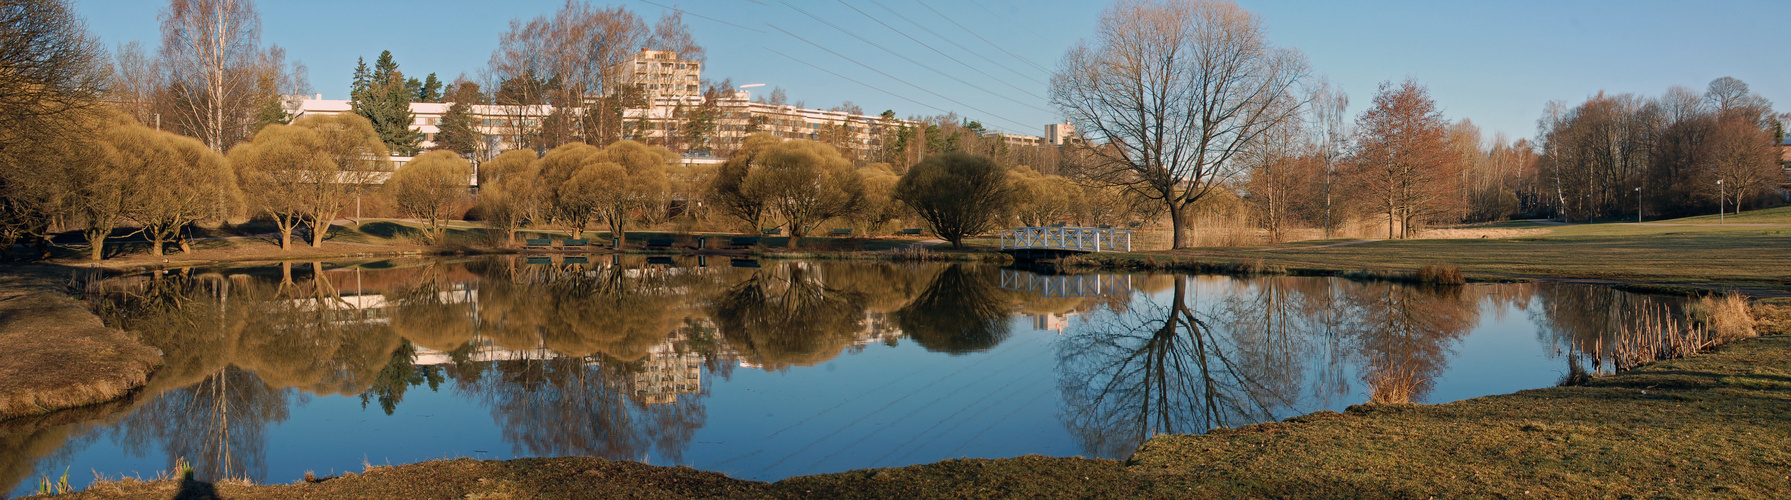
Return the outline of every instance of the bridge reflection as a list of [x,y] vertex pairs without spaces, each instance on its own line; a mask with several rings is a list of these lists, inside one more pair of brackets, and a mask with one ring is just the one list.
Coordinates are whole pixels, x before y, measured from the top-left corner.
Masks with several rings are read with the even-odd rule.
[[1133,289],[1131,275],[1104,275],[1098,274],[1076,275],[1044,275],[1026,271],[1002,269],[1000,273],[1000,288],[1034,294],[1049,298],[1085,298],[1130,293]]

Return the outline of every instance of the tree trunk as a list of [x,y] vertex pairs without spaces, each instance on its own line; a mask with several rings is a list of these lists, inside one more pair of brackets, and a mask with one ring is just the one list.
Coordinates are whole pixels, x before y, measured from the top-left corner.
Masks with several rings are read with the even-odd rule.
[[290,225],[281,224],[279,229],[280,235],[280,249],[284,251],[292,249],[292,236],[295,229]]
[[1169,202],[1169,213],[1172,224],[1172,249],[1188,248],[1184,232],[1184,221],[1185,215],[1182,207],[1173,202]]
[[793,220],[790,229],[790,236],[787,243],[786,248],[793,249],[798,248],[798,241],[804,236],[805,232],[800,224],[796,224]]
[[152,256],[164,256],[163,249],[166,242],[166,238],[160,231],[152,230],[147,231],[150,241],[150,252]]
[[87,230],[85,234],[90,247],[90,260],[98,261],[103,259],[103,244],[105,236],[110,231]]
[[506,233],[506,240],[505,244],[508,248],[515,245],[515,238],[517,230],[514,226],[506,227],[505,231]]
[[321,248],[328,230],[332,221],[316,220],[311,225],[311,246],[314,248]]

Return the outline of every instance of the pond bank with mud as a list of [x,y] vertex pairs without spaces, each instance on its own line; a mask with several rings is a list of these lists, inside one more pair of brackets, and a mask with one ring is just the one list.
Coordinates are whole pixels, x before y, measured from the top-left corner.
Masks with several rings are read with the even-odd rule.
[[0,280],[0,353],[0,382],[0,420],[36,415],[56,410],[94,404],[116,399],[145,384],[151,371],[161,363],[161,355],[156,349],[143,345],[126,333],[107,326],[82,303],[69,297],[56,281],[56,269],[13,267]]

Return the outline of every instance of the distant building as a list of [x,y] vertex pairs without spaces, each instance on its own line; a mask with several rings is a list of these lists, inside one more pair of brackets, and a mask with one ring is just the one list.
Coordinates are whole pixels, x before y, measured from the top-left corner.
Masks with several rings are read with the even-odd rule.
[[1062,123],[1049,124],[1045,126],[1045,141],[1052,145],[1061,147],[1067,144],[1083,144],[1085,141],[1077,132],[1073,124],[1066,120]]
[[679,59],[676,52],[643,49],[612,68],[618,79],[617,83],[621,86],[637,85],[651,99],[659,97],[700,97],[702,93],[701,86],[701,62]]

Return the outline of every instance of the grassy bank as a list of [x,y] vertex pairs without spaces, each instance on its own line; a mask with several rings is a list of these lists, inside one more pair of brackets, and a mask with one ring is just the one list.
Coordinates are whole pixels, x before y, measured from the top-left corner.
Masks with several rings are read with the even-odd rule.
[[608,497],[647,498],[956,498],[1023,497],[1073,498],[1334,497],[1775,497],[1791,485],[1791,451],[1782,446],[1791,439],[1791,336],[1780,335],[1736,342],[1700,356],[1657,363],[1578,386],[1547,388],[1444,404],[1357,406],[1344,413],[1322,412],[1280,422],[1217,430],[1205,435],[1161,435],[1146,443],[1130,461],[1037,457],[955,460],[916,466],[798,477],[772,483],[739,480],[688,468],[654,466],[581,457],[503,461],[447,460],[391,467],[372,467],[362,473],[288,485],[211,484],[174,480],[105,482],[71,498],[170,498],[199,491],[232,498],[518,498]]
[[1091,255],[1082,258],[1092,267],[1115,269],[1176,269],[1213,272],[1285,272],[1299,274],[1410,274],[1430,264],[1458,267],[1469,279],[1486,280],[1535,279],[1563,279],[1649,286],[1653,292],[1698,289],[1740,289],[1758,295],[1777,295],[1791,290],[1791,260],[1772,257],[1774,250],[1791,248],[1791,222],[1791,211],[1776,209],[1730,217],[1730,224],[1716,224],[1701,217],[1637,224],[1556,225],[1526,222],[1506,222],[1502,227],[1531,230],[1522,237],[1389,240],[1324,240],[1251,247],[1207,248]]
[[115,399],[144,384],[151,370],[160,363],[160,353],[140,343],[124,332],[107,327],[82,304],[62,293],[60,279],[67,279],[57,269],[44,267],[11,267],[0,278],[0,353],[0,404],[0,420],[40,414],[59,409],[87,405]]

